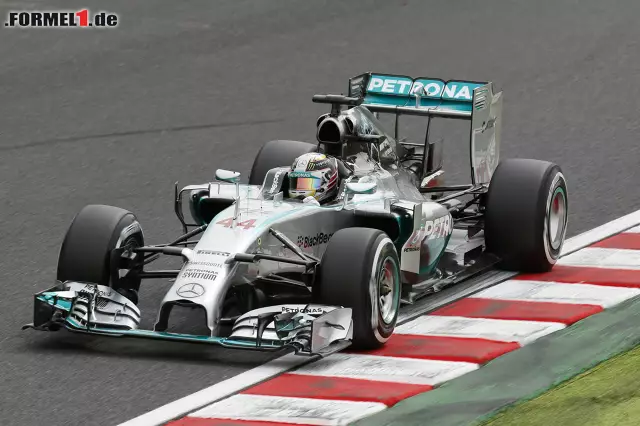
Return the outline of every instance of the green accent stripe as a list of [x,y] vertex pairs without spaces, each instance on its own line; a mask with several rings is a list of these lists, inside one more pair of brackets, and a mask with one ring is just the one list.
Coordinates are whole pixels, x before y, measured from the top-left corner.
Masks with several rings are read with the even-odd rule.
[[[255,341],[247,341],[218,337],[191,335],[178,333],[158,332],[150,330],[119,330],[104,328],[92,328],[88,330],[82,325],[72,318],[65,319],[69,329],[99,335],[106,335],[116,337],[122,337],[126,336],[130,337],[151,338],[163,340],[172,340],[190,342],[201,342],[222,345],[227,347],[246,348],[256,348]],[[269,340],[264,340],[259,348],[270,349],[277,349],[282,347],[282,345],[278,345]]]
[[46,292],[38,296],[38,300],[45,302],[59,309],[70,311],[72,305],[71,301],[66,299],[58,298],[54,305],[54,296],[58,293],[54,292]]

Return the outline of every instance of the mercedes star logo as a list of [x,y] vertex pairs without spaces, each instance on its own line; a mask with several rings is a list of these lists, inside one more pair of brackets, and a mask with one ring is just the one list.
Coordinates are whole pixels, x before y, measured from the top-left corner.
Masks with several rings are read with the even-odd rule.
[[177,291],[178,296],[186,298],[195,298],[201,296],[205,293],[205,289],[202,285],[195,283],[189,283],[191,284],[186,284],[180,287]]

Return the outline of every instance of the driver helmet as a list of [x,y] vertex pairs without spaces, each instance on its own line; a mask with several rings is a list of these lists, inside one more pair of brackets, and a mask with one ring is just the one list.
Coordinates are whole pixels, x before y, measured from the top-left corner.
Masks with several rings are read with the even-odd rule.
[[308,153],[299,157],[294,161],[288,174],[289,183],[288,196],[295,199],[304,199],[308,197],[313,197],[319,202],[328,201],[337,195],[339,183],[337,159],[320,153]]

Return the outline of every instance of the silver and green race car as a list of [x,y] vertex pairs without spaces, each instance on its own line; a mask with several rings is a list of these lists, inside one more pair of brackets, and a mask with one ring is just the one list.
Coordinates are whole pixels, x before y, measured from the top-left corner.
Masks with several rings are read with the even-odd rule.
[[[257,154],[246,184],[240,184],[240,172],[217,169],[214,182],[175,188],[175,211],[185,233],[168,244],[146,245],[141,225],[131,212],[112,206],[90,205],[78,212],[65,237],[59,256],[56,286],[35,295],[34,322],[26,327],[47,331],[65,328],[74,332],[210,343],[235,348],[263,350],[292,350],[301,354],[327,354],[352,344],[358,348],[377,348],[392,336],[401,305],[414,303],[418,299],[492,268],[532,272],[549,271],[559,257],[565,237],[568,214],[567,186],[560,167],[549,162],[524,159],[499,160],[503,93],[494,93],[492,83],[418,78],[396,75],[368,73],[350,79],[348,95],[314,95],[313,102],[330,104],[330,112],[319,117],[316,126],[317,143],[283,140],[267,142]],[[288,198],[288,170],[296,158],[308,152],[319,152],[339,158],[340,188],[336,199],[321,205]],[[444,186],[442,163],[442,142],[432,142],[429,132],[433,119],[465,120],[469,122],[470,184]],[[140,329],[142,313],[136,304],[142,279],[174,279],[157,310],[153,329]],[[425,142],[399,141],[398,122],[402,115],[425,116]],[[179,309],[200,309],[204,312],[201,332],[189,334],[172,325],[171,316]],[[150,264],[162,255],[181,258],[181,268],[173,270],[149,270]],[[382,128],[379,114],[391,114],[396,123],[393,135]],[[186,204],[191,217],[185,218]]]

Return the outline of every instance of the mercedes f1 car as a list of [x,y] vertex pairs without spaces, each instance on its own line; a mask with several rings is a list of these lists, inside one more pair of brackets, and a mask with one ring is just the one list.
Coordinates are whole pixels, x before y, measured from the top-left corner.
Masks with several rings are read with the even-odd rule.
[[[215,343],[228,347],[263,350],[292,349],[301,354],[326,354],[352,344],[359,348],[381,347],[392,335],[401,306],[492,268],[532,272],[548,271],[559,257],[565,236],[568,214],[567,184],[559,166],[548,162],[524,159],[499,160],[502,113],[502,93],[495,93],[490,82],[457,81],[366,73],[350,79],[348,95],[314,95],[313,102],[330,104],[330,112],[319,117],[316,126],[317,143],[282,140],[267,142],[257,154],[246,184],[240,184],[240,172],[217,169],[214,182],[175,188],[175,212],[185,234],[167,244],[146,245],[142,228],[133,213],[114,207],[90,204],[78,213],[65,236],[59,256],[56,286],[35,295],[34,322],[26,327],[42,330],[66,329],[85,333]],[[287,198],[290,166],[299,155],[317,151],[341,159],[339,195],[328,204],[309,203]],[[443,185],[442,141],[432,142],[429,131],[433,120],[443,118],[469,121],[470,184]],[[139,329],[141,313],[137,305],[141,279],[170,278],[175,280],[162,301],[152,330]],[[188,334],[171,328],[171,317],[176,308],[204,310],[203,334]],[[426,130],[423,142],[399,141],[398,121],[402,115],[425,116]],[[162,255],[182,258],[182,267],[174,270],[150,270],[148,266]],[[381,113],[395,116],[395,134],[388,133],[379,121]],[[184,217],[187,204],[191,218]]]

